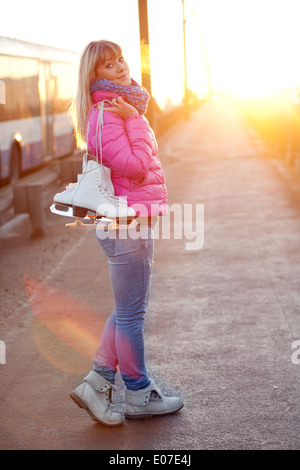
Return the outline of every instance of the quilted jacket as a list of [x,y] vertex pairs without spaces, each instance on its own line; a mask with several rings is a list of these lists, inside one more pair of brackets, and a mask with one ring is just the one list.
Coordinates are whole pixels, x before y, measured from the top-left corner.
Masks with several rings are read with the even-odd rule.
[[[165,215],[167,211],[167,190],[165,182],[165,178],[158,155],[157,143],[152,129],[144,116],[136,114],[123,119],[112,112],[103,111],[103,125],[101,129],[101,141],[98,131],[98,150],[102,141],[103,164],[111,169],[111,176],[115,191],[115,195],[126,197],[128,205],[133,207],[140,216],[145,217],[161,215]],[[86,124],[89,128],[88,139],[88,151],[96,156],[96,133],[99,110],[93,105],[88,115]],[[97,91],[92,96],[93,104],[118,97],[119,96],[111,92]]]

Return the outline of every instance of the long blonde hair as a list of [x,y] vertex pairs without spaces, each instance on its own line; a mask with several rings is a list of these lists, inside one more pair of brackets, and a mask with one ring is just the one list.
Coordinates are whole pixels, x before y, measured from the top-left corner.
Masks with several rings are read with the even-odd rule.
[[115,43],[105,40],[91,41],[86,47],[83,52],[80,59],[78,78],[77,91],[69,110],[73,123],[76,142],[78,148],[85,149],[86,147],[85,134],[85,126],[88,113],[92,105],[92,101],[90,91],[90,85],[96,78],[96,70],[97,66],[103,64],[105,61],[106,52],[110,52],[114,58],[123,53],[122,52],[121,47]]

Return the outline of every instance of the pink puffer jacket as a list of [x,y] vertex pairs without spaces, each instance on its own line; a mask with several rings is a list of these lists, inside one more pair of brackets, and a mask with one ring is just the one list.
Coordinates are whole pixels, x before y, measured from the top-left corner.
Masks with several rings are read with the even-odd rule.
[[[102,142],[103,164],[111,169],[111,176],[115,191],[115,195],[127,197],[128,205],[133,207],[140,216],[146,217],[166,214],[167,208],[167,190],[163,170],[158,155],[157,145],[154,134],[145,117],[137,114],[129,116],[124,120],[112,112],[104,111],[103,116],[103,125],[101,133]],[[88,115],[87,122],[89,126],[88,149],[92,154],[96,156],[96,132],[99,109],[93,107]],[[119,95],[110,92],[96,91],[92,96],[94,104],[105,99],[111,100]],[[101,143],[98,137],[98,150]]]

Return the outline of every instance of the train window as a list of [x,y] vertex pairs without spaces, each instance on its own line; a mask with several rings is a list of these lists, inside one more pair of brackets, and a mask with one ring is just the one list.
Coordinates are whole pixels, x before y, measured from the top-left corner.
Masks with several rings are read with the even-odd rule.
[[78,70],[76,66],[72,64],[52,63],[51,66],[51,78],[52,88],[53,88],[51,93],[52,97],[52,105],[53,113],[62,113],[67,111],[70,104],[76,92],[76,83]]
[[0,79],[5,83],[5,104],[0,104],[0,121],[6,121],[10,120],[36,116],[40,115],[40,105],[38,89],[38,64],[36,60],[24,58],[19,58],[4,56],[0,56]]

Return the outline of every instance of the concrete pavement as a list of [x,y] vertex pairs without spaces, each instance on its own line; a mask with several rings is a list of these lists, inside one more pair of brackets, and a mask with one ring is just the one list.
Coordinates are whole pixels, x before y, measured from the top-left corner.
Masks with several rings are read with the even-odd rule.
[[[1,246],[7,277],[13,262],[7,249],[17,249],[24,266],[13,265],[24,296],[4,322],[0,339],[6,343],[6,364],[0,364],[1,401],[0,449],[192,450],[213,449],[300,449],[299,420],[300,363],[294,341],[300,340],[300,301],[299,297],[300,267],[299,235],[300,221],[299,176],[277,159],[264,156],[262,145],[254,139],[236,110],[225,102],[207,104],[192,115],[190,121],[179,123],[159,140],[159,148],[167,179],[170,205],[204,204],[204,246],[199,250],[186,250],[186,239],[156,240],[151,299],[145,325],[146,353],[149,375],[154,378],[166,393],[180,393],[186,405],[177,415],[126,422],[124,426],[112,429],[94,423],[85,412],[75,406],[68,394],[89,370],[101,329],[113,306],[106,263],[92,231],[68,231],[63,228],[64,219],[47,213],[49,230],[47,239],[26,243],[26,225],[21,227],[8,239],[2,237]],[[38,251],[49,265],[36,267],[27,259],[33,259]],[[116,407],[120,408],[124,392],[120,389]]]

